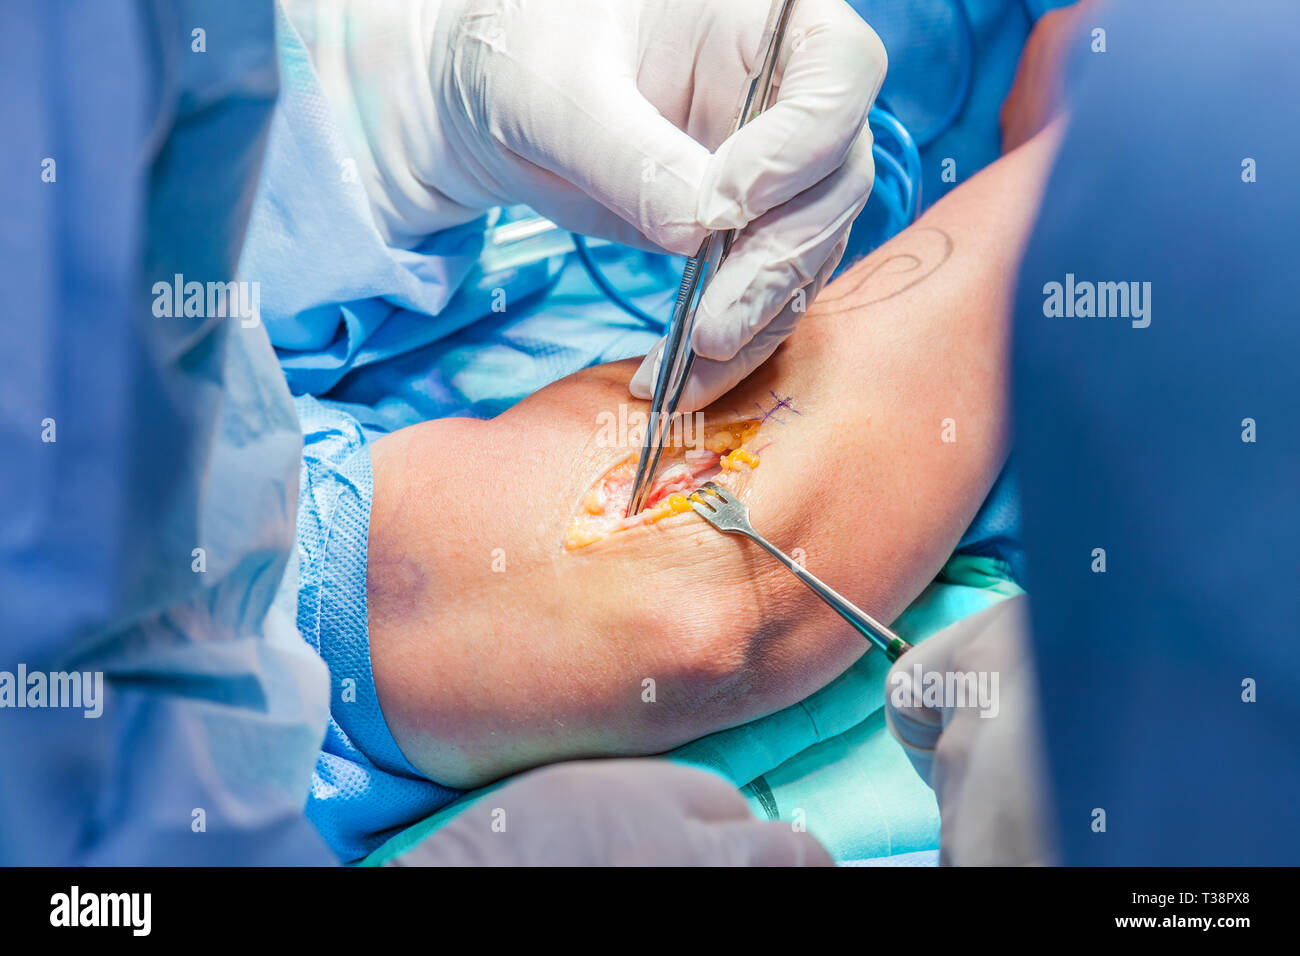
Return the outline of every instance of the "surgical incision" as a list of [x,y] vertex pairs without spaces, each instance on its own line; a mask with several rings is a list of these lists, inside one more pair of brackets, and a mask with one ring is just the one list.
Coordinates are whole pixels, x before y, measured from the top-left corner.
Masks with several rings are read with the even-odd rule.
[[691,510],[687,496],[705,482],[711,480],[726,481],[729,477],[742,474],[758,466],[759,458],[753,446],[762,423],[758,420],[742,420],[705,429],[702,441],[689,445],[680,442],[665,444],[656,479],[647,495],[642,512],[630,517],[626,516],[639,455],[632,454],[604,474],[583,496],[567,530],[563,547],[572,551],[588,546],[612,534],[634,527],[653,524],[665,518]]

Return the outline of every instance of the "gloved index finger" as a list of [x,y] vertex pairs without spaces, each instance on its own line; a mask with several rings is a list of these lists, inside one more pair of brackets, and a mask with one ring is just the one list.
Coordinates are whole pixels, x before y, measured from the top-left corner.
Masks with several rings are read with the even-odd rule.
[[[884,79],[888,59],[879,37],[844,0],[799,0],[785,44],[777,98],[773,106],[725,141],[711,159],[705,175],[698,213],[700,223],[707,229],[738,228],[807,189],[841,167],[856,142]],[[734,4],[734,15],[753,15],[753,9]]]
[[[599,204],[663,248],[681,254],[694,253],[704,234],[694,215],[710,151],[669,120],[637,87],[637,36],[640,5],[599,0],[573,0],[569,3],[548,5],[544,17],[535,14],[542,6],[498,10],[490,16],[467,18],[458,25],[459,54],[455,62],[461,99],[448,117],[454,133],[473,147],[493,194],[528,204],[552,218],[581,208],[580,195]],[[582,216],[594,220],[589,209]]]
[[643,767],[652,768],[655,777],[649,783],[661,788],[661,792],[676,802],[689,817],[706,822],[735,822],[752,821],[754,818],[748,804],[735,785],[714,773],[704,770],[665,761],[638,761]]

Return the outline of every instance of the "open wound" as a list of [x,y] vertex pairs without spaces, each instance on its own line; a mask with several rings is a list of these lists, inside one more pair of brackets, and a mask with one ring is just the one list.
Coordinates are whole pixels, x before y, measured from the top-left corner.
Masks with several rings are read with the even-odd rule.
[[610,535],[630,528],[653,524],[665,518],[691,510],[687,496],[705,482],[715,480],[724,483],[731,477],[746,473],[759,465],[758,455],[751,445],[757,437],[762,421],[750,418],[705,429],[703,440],[691,446],[678,442],[664,445],[658,474],[647,495],[643,510],[635,516],[625,517],[630,499],[639,455],[632,454],[604,474],[583,496],[569,525],[564,542],[565,550],[575,550],[588,546]]

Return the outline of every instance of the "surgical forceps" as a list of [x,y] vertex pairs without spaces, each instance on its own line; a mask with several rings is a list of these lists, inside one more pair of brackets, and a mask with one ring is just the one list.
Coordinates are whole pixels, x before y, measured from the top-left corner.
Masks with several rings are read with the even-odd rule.
[[[695,359],[691,338],[699,303],[708,282],[729,253],[737,230],[712,231],[705,237],[697,253],[687,261],[660,360],[648,422],[627,512],[629,518],[641,510],[655,475],[660,457]],[[776,67],[797,0],[776,0],[772,6],[765,32],[764,56],[752,78],[733,131],[737,132],[767,108],[772,92]]]

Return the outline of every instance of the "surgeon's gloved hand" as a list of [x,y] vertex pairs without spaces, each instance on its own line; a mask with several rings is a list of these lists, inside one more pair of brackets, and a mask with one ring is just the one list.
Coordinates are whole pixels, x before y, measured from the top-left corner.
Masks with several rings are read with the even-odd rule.
[[755,820],[739,791],[715,775],[663,761],[613,760],[564,764],[534,771],[481,799],[440,830],[396,860],[391,865],[554,866],[609,865],[736,865],[793,866],[832,865],[830,855],[813,837],[779,822]]
[[[730,135],[760,49],[770,3],[752,0],[424,0],[424,19],[436,14],[427,74],[432,80],[432,102],[417,97],[399,113],[418,118],[413,133],[404,117],[371,126],[372,149],[378,149],[391,212],[414,223],[440,221],[438,204],[474,212],[498,205],[525,203],[569,230],[686,255],[695,254],[707,230],[747,227],[702,299],[693,343],[701,359],[681,410],[692,410],[723,394],[773,353],[839,261],[851,225],[873,186],[874,167],[867,115],[886,74],[886,55],[881,41],[844,0],[798,0],[775,79],[779,85],[775,106],[734,136]],[[650,397],[653,354],[632,382],[633,394]],[[391,185],[406,178],[419,186],[405,190]]]
[[[952,865],[1022,865],[1050,863],[1052,854],[1046,828],[1040,726],[1029,645],[1027,599],[1019,596],[950,626],[901,657],[886,677],[886,723],[904,748],[918,773],[935,790],[941,818],[940,862]],[[948,676],[968,673],[987,678],[988,694],[983,702],[967,694],[964,707],[956,700],[927,697],[927,686],[958,684]]]

